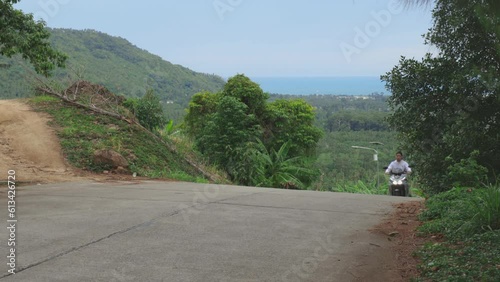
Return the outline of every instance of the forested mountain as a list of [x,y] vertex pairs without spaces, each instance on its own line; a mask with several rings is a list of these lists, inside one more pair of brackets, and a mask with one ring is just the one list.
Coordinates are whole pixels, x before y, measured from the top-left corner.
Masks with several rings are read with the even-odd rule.
[[[180,65],[175,65],[161,58],[135,46],[125,39],[108,35],[104,33],[93,30],[50,29],[51,35],[50,39],[54,47],[68,55],[67,69],[55,71],[55,77],[62,77],[68,73],[76,73],[86,80],[105,86],[113,92],[128,97],[140,97],[144,95],[147,88],[152,88],[166,106],[168,112],[178,112],[186,108],[191,95],[204,90],[209,91],[221,91],[225,81],[219,76],[196,72]],[[0,98],[6,98],[23,97],[29,94],[26,90],[28,86],[25,80],[27,72],[21,64],[28,66],[18,58],[9,59],[4,57],[0,57],[0,86],[2,90]]]

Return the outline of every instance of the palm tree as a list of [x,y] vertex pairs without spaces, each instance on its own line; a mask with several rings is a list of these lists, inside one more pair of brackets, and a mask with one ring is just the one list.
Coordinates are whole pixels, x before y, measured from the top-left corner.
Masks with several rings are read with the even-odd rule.
[[[418,6],[425,7],[429,7],[432,3],[433,2],[438,2],[441,0],[399,0],[407,7]],[[485,2],[495,9],[493,10],[499,11],[500,5],[500,1],[496,0],[486,0]],[[469,0],[456,0],[457,7],[466,7],[471,1]]]
[[432,0],[401,0],[401,1],[406,7],[413,6],[429,6],[432,2]]
[[311,169],[304,167],[304,163],[302,157],[290,157],[288,153],[290,146],[290,141],[283,144],[277,152],[273,148],[269,151],[262,142],[263,141],[258,140],[253,151],[253,159],[255,166],[255,171],[252,176],[253,183],[258,186],[293,189],[304,189],[306,185],[300,179],[309,179],[315,175],[315,172]]

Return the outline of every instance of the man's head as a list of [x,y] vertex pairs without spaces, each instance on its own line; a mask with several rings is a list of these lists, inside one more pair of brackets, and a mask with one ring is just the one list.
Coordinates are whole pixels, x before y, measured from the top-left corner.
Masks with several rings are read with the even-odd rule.
[[396,154],[396,160],[399,162],[402,160],[403,156],[402,152],[400,151],[399,150]]

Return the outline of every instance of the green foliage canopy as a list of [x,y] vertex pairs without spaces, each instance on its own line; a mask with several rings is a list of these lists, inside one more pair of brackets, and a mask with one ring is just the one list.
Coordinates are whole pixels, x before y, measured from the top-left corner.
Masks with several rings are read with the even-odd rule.
[[134,110],[135,114],[139,121],[141,125],[151,131],[161,128],[165,125],[166,119],[160,101],[159,96],[155,95],[153,90],[148,90],[144,96],[138,100]]
[[214,94],[205,90],[204,92],[197,93],[192,97],[187,110],[186,111],[187,113],[184,118],[185,124],[187,124],[187,131],[190,136],[193,137],[201,134],[202,130],[207,126],[208,121],[207,117],[211,114],[215,113],[217,108],[218,101],[221,96],[220,92]]
[[258,84],[250,80],[249,78],[242,74],[238,74],[229,79],[225,85],[221,95],[225,96],[229,96],[234,97],[246,105],[248,110],[248,114],[252,114],[256,116],[261,116],[265,110],[266,101],[270,96],[262,90]]
[[388,113],[379,111],[360,111],[346,110],[342,110],[330,114],[326,121],[325,128],[328,132],[343,131],[358,131],[362,130],[385,131],[389,130],[389,126],[386,120]]
[[[266,102],[270,95],[263,92],[260,86],[241,73],[228,80],[222,92],[217,93],[203,92],[194,95],[189,105],[185,119],[185,127],[188,133],[194,138],[197,148],[214,163],[225,169],[236,182],[246,185],[255,185],[262,184],[263,177],[273,171],[277,174],[269,177],[277,181],[265,182],[278,188],[287,182],[282,176],[287,176],[290,182],[298,184],[297,179],[306,179],[306,170],[295,170],[296,175],[289,174],[289,170],[277,169],[270,169],[278,166],[282,168],[291,167],[292,159],[295,167],[306,164],[296,159],[313,156],[318,142],[321,136],[321,130],[314,126],[315,115],[313,107],[302,100],[278,100],[271,103]],[[262,144],[261,148],[256,150],[258,144]]]
[[290,142],[288,150],[291,156],[309,156],[314,155],[317,143],[322,135],[322,131],[313,125],[315,120],[315,113],[314,108],[303,100],[288,100],[280,99],[268,104],[263,124],[265,128],[263,139],[265,144],[277,152],[283,144]]
[[259,140],[251,152],[250,156],[253,166],[250,174],[252,183],[253,185],[267,187],[275,187],[291,189],[299,188],[302,189],[307,188],[304,183],[310,183],[318,174],[316,170],[308,168],[304,163],[302,157],[291,157],[289,152],[291,141],[284,142],[277,151],[273,148],[269,151],[261,141]]
[[49,31],[45,27],[45,23],[42,21],[35,22],[32,14],[25,14],[21,11],[13,8],[13,4],[20,2],[19,0],[0,0],[0,55],[10,57],[16,54],[21,54],[23,58],[29,60],[34,67],[37,73],[48,76],[55,67],[63,67],[67,58],[67,56],[60,52],[53,49],[48,39],[50,35]]
[[478,150],[477,164],[488,169],[490,177],[499,172],[500,144],[500,16],[497,7],[487,2],[477,0],[464,2],[456,0],[438,0],[433,13],[434,25],[426,36],[426,42],[435,45],[440,51],[438,56],[428,55],[420,61],[402,58],[399,64],[382,77],[393,94],[389,99],[389,103],[394,112],[389,119],[391,126],[397,130],[406,148],[411,154],[422,183],[428,187],[428,192],[438,192],[450,189],[452,184],[446,180],[449,164],[445,159],[461,160],[469,158],[472,152]]
[[247,114],[248,110],[248,106],[238,100],[237,98],[229,96],[224,96],[219,101],[215,112],[207,117],[208,121],[206,125],[202,130],[200,135],[196,137],[196,144],[202,153],[209,157],[210,161],[218,165],[229,172],[234,176],[236,175],[239,167],[238,163],[242,162],[242,157],[247,147],[249,142],[251,142],[260,135],[260,129],[254,115]]

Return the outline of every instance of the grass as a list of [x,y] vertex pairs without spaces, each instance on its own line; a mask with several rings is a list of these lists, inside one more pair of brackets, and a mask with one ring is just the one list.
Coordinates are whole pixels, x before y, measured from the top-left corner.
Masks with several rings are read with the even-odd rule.
[[175,179],[181,181],[191,182],[202,183],[209,183],[209,181],[203,178],[199,177],[194,177],[191,175],[184,173],[186,172],[180,171],[174,171],[166,174],[166,177],[171,179]]
[[474,230],[500,230],[500,187],[490,186],[486,189],[480,190],[479,195],[473,199],[472,204],[474,217],[472,218],[471,223],[473,223],[470,227]]
[[500,188],[497,184],[486,188],[479,189],[463,188],[456,188],[429,198],[426,205],[427,209],[421,215],[421,219],[425,222],[418,231],[425,235],[443,234],[444,242],[428,243],[416,254],[423,260],[420,268],[422,276],[420,281],[500,281]]
[[36,110],[46,112],[53,117],[52,125],[56,128],[64,154],[69,162],[76,167],[98,173],[112,168],[94,163],[93,155],[96,150],[103,149],[111,149],[119,153],[128,160],[130,173],[134,172],[141,176],[156,178],[163,178],[186,181],[199,182],[207,182],[198,171],[185,161],[182,153],[172,152],[141,129],[124,121],[91,112],[87,110],[70,106],[56,98],[48,96],[38,96],[31,99],[31,104]]
[[[360,180],[356,181],[348,180],[338,180],[335,182],[326,184],[318,182],[313,185],[310,189],[321,191],[341,192],[346,193],[364,194],[381,195],[388,195],[388,184],[385,178],[380,180],[380,185],[378,185],[376,180],[369,182],[365,182]],[[411,195],[413,196],[422,197],[423,195],[420,189],[412,187],[414,183],[410,182]]]
[[377,183],[375,182],[369,183],[365,183],[361,181],[353,182],[355,181],[347,181],[343,182],[337,182],[331,189],[331,191],[336,192],[352,193],[361,194],[372,194],[383,195],[387,194],[386,185],[381,185],[377,189]]
[[475,234],[463,242],[449,243],[451,242],[435,243],[429,243],[420,251],[416,254],[421,258],[422,262],[420,266],[421,276],[423,276],[416,281],[499,281],[500,275],[500,251],[499,247],[500,241],[500,231],[496,230],[480,234]]

